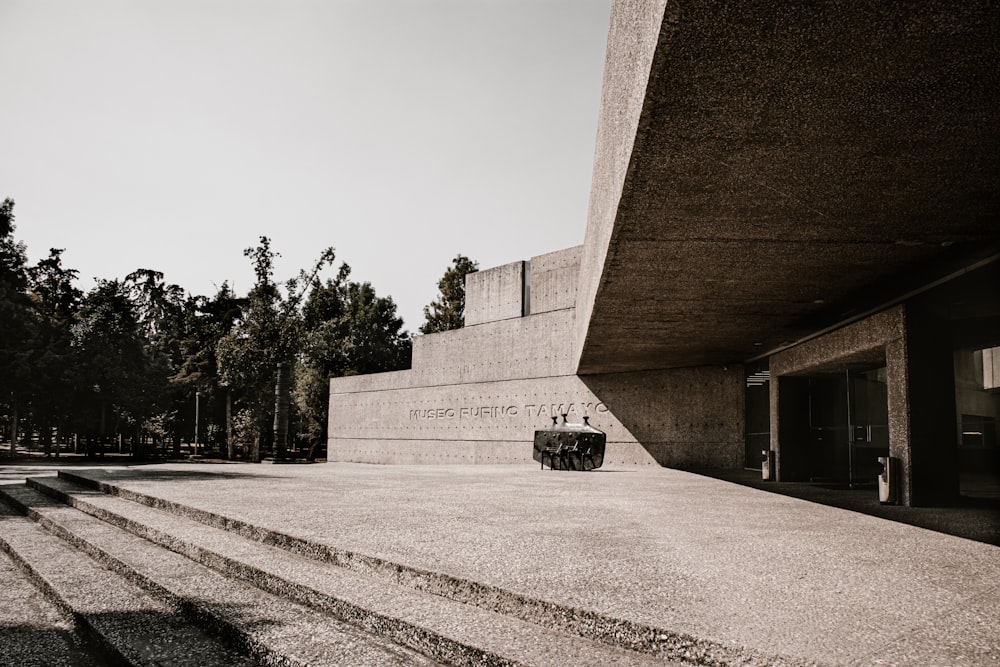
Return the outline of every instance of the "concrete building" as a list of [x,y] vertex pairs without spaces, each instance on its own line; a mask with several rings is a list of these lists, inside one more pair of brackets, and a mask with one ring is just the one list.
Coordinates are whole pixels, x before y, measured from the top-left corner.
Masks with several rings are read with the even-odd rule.
[[532,432],[563,412],[576,422],[585,414],[609,436],[605,463],[686,467],[760,467],[762,450],[772,450],[779,481],[872,481],[878,455],[890,454],[900,462],[901,503],[942,504],[957,496],[962,473],[996,472],[1000,406],[1000,202],[1000,14],[990,2],[830,3],[621,1],[612,10],[589,215],[584,245],[471,274],[467,279],[466,328],[415,339],[412,370],[332,380],[328,458],[364,462],[529,462]]

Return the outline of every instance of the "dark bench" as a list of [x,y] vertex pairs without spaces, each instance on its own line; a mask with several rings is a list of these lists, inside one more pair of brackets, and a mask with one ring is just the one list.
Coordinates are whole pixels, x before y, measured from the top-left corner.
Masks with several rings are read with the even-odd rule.
[[572,470],[585,471],[599,468],[603,462],[606,440],[606,435],[589,424],[589,418],[585,416],[583,424],[571,424],[567,422],[567,415],[563,415],[563,423],[559,424],[555,417],[551,428],[535,431],[533,459],[539,461],[542,470],[547,464],[551,470]]
[[589,444],[585,447],[581,447],[581,443],[578,439],[570,446],[563,449],[561,453],[562,459],[562,469],[578,470],[574,462],[575,460],[579,461],[579,470],[589,470],[586,466],[586,461],[590,461],[592,469],[600,466],[595,461],[593,451],[593,445]]
[[550,469],[555,469],[553,465],[553,460],[558,459],[561,465],[563,455],[565,447],[562,443],[545,446],[541,451],[541,469],[544,469],[546,456],[548,459]]

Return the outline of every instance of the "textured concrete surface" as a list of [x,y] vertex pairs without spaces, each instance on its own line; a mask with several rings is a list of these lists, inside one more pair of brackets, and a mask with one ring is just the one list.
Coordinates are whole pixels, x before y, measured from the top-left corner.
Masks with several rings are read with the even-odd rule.
[[529,265],[529,312],[535,314],[575,307],[582,245],[530,258]]
[[466,276],[466,295],[465,324],[469,326],[506,319],[521,317],[524,313],[525,277],[525,261],[517,261],[504,265],[478,271]]
[[646,94],[646,88],[660,35],[667,0],[619,0],[612,4],[593,171],[587,225],[581,263],[574,342],[574,360],[580,360],[582,345],[589,342],[589,326],[598,291],[603,288],[603,273],[612,247],[611,240],[630,168]]
[[[541,312],[467,326],[462,329],[415,338],[411,370],[331,379],[327,458],[331,460],[376,463],[514,463],[531,461],[522,443],[532,441],[534,432],[565,412],[574,423],[586,416],[608,435],[607,462],[617,465],[736,466],[742,455],[742,375],[739,368],[705,367],[626,374],[575,376],[572,365],[574,306],[580,247],[533,258],[530,281]],[[481,289],[467,296],[470,306],[504,292],[498,285],[492,292],[484,287],[511,277],[519,263],[479,272]]]
[[[115,467],[107,463],[96,464],[91,460],[86,460],[84,456],[70,455],[65,455],[58,459],[47,458],[33,454],[32,456],[20,455],[20,459],[12,463],[5,460],[0,466],[0,485],[12,485],[23,484],[25,478],[32,476],[55,476],[58,470],[75,469],[102,468]],[[122,461],[127,465],[135,465],[126,457],[122,457]]]
[[720,479],[829,506],[836,507],[1000,547],[1000,479],[988,474],[969,474],[962,477],[962,494],[955,504],[943,507],[919,508],[881,504],[873,487],[848,489],[843,485],[834,485],[803,483],[786,483],[763,480],[759,470],[708,469],[695,472]]
[[[389,665],[432,664],[418,656],[356,630],[335,628],[311,611],[288,612],[288,603],[257,593],[186,561],[179,554],[278,595],[289,597],[451,664],[514,665],[574,665],[598,667],[609,664],[660,665],[671,664],[651,655],[629,653],[619,648],[551,631],[543,626],[359,574],[265,544],[275,542],[271,536],[253,539],[118,497],[88,490],[61,479],[32,480],[38,489],[69,502],[73,507],[54,507],[30,487],[5,493],[78,540],[101,550],[101,555],[115,559],[153,586],[167,589],[170,596],[204,608],[204,617],[229,617],[223,624],[244,626],[239,634],[250,637],[252,646],[280,645],[265,655],[294,655],[310,665],[344,664]],[[126,529],[140,537],[116,535],[114,525]],[[158,550],[140,536],[174,552]],[[260,635],[253,627],[266,627],[265,637]]]
[[822,5],[757,0],[748,2],[614,2],[576,325],[582,345],[578,373],[610,372],[728,362],[750,358],[844,320],[995,253],[1000,240],[1000,108],[995,99],[995,75],[1000,57],[1000,15],[992,2],[835,3]]
[[[265,664],[298,664],[315,666],[353,664],[426,667],[437,663],[421,655],[304,606],[267,593],[249,584],[231,579],[192,560],[43,495],[33,489],[22,486],[0,489],[0,495],[29,512],[32,519],[107,567],[149,591],[200,625],[213,628],[228,640]],[[45,482],[60,490],[67,487],[60,479],[48,478]]]
[[249,667],[255,663],[241,656],[180,617],[171,609],[119,575],[82,556],[80,552],[27,519],[15,515],[6,505],[0,504],[0,548],[15,560],[38,588],[67,614],[71,614],[100,647],[123,664],[138,667],[192,667],[198,665],[236,665]]
[[132,471],[82,472],[133,490],[338,549],[493,586],[516,595],[692,636],[719,645],[825,664],[1000,665],[1000,640],[994,630],[1000,622],[1000,548],[669,469],[624,469],[577,473],[543,472],[529,466],[376,466],[333,464],[290,468],[192,465],[146,467]]
[[[530,451],[523,444],[532,441],[534,430],[548,426],[553,418],[567,412],[570,421],[579,423],[586,414],[594,426],[608,433],[607,463],[624,465],[737,466],[742,455],[743,427],[742,375],[739,369],[705,368],[578,377],[574,375],[482,382],[462,381],[462,374],[452,374],[452,383],[392,389],[360,390],[358,381],[346,392],[338,378],[331,383],[328,454],[330,460],[376,463],[513,463],[530,461]],[[454,347],[452,360],[477,359],[477,347]]]
[[0,656],[0,667],[94,667],[98,664],[75,633],[72,619],[47,600],[38,588],[34,586],[22,570],[16,567],[5,554],[0,553]]

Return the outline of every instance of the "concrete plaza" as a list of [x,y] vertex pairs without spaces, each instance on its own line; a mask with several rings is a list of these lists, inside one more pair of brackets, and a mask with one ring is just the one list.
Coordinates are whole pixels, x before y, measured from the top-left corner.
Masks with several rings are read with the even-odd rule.
[[760,656],[775,655],[792,662],[870,665],[1000,665],[1000,548],[878,518],[672,469],[632,467],[577,473],[541,470],[529,465],[398,466],[328,463],[312,465],[169,464],[88,471],[119,487],[342,550],[498,588],[510,593],[656,628]]

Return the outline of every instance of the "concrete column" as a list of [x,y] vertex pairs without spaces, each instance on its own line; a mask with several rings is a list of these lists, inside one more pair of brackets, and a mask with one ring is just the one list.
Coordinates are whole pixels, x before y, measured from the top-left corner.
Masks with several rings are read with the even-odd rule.
[[922,314],[917,309],[906,307],[905,337],[886,346],[890,435],[890,454],[901,461],[901,499],[905,506],[925,506],[949,504],[957,498],[959,490],[958,445],[954,426],[956,421],[953,350],[947,327],[933,318]]

